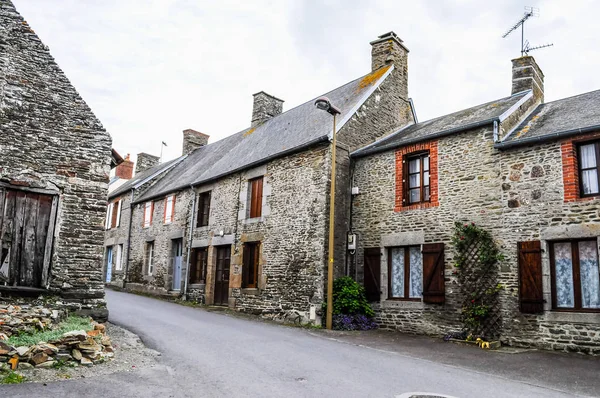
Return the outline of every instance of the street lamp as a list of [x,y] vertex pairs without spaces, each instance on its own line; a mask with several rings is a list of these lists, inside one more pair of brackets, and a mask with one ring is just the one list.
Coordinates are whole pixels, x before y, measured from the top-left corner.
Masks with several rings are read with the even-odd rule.
[[331,172],[330,196],[329,233],[328,262],[327,297],[326,328],[332,330],[333,291],[333,274],[334,252],[334,232],[335,188],[336,166],[336,115],[341,113],[340,109],[333,105],[327,97],[320,97],[315,101],[315,105],[318,109],[326,111],[333,116],[332,148],[331,163],[332,161]]

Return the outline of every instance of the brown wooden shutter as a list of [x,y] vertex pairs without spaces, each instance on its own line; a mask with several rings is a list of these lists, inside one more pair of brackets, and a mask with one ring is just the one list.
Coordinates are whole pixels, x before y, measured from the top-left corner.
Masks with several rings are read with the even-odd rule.
[[381,275],[380,277],[381,254],[380,248],[364,248],[364,283],[366,299],[370,302],[376,302],[380,301],[381,290],[380,285]]
[[423,244],[422,250],[423,262],[423,302],[441,304],[445,302],[445,279],[444,244],[442,243],[436,243],[432,244]]
[[542,276],[541,249],[541,241],[518,242],[519,262],[519,287],[520,309],[522,313],[538,313],[543,312],[543,307],[544,301],[543,297]]
[[111,204],[112,208],[112,215],[110,223],[110,228],[114,228],[117,226],[117,222],[118,208],[119,201],[116,201]]
[[262,203],[263,177],[260,177],[251,181],[251,195],[250,214],[250,218],[261,217]]

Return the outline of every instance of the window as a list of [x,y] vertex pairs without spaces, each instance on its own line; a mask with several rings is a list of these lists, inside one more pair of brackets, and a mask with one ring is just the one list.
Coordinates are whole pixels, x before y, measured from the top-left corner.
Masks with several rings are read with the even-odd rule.
[[175,207],[175,197],[174,195],[170,195],[165,198],[164,209],[164,224],[168,224],[172,223],[174,219]]
[[249,181],[248,188],[248,218],[254,218],[261,217],[262,211],[262,201],[263,181],[263,177],[259,177]]
[[123,244],[118,244],[117,247],[115,263],[115,270],[119,270],[118,271],[122,270],[122,260],[123,248]]
[[208,251],[206,247],[200,248],[193,249],[192,254],[190,267],[190,284],[204,284],[206,280],[206,272],[208,256]]
[[600,141],[596,141],[598,142],[586,143],[579,146],[579,170],[580,192],[581,197],[600,195],[599,183],[600,177]]
[[406,189],[404,197],[404,202],[408,205],[427,202],[430,202],[430,181],[429,152],[413,155],[406,156],[405,163],[408,165],[405,167],[406,173],[405,179],[406,183]]
[[154,268],[153,260],[154,254],[154,242],[152,241],[153,242],[148,242],[146,243],[145,254],[145,263],[147,275],[151,276],[153,274]]
[[598,244],[596,239],[591,240],[576,240],[551,243],[552,297],[554,309],[564,309],[590,311],[600,311],[600,276],[598,260]]
[[146,202],[144,205],[143,225],[144,229],[150,226],[152,222],[153,208],[153,202]]
[[389,248],[388,255],[388,298],[397,299],[416,300],[422,297],[423,283],[423,262],[421,250],[419,246],[412,246],[408,247],[397,247]]
[[196,227],[208,226],[209,222],[210,206],[211,196],[211,192],[204,192],[199,194],[198,207],[197,220]]
[[242,283],[243,288],[257,288],[258,270],[259,266],[260,246],[260,242],[252,242],[250,243],[245,243],[243,249],[243,256]]
[[120,226],[120,216],[122,203],[122,199],[118,199],[108,204],[107,209],[107,213],[105,223],[105,229],[115,228]]
[[113,203],[109,203],[107,207],[107,211],[105,221],[105,229],[107,230],[111,228],[112,215],[113,211]]

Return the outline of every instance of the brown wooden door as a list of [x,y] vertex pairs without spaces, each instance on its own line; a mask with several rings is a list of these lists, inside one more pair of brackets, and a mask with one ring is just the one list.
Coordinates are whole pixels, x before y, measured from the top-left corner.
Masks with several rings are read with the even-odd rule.
[[15,190],[5,190],[0,199],[4,197],[1,206],[3,212],[0,216],[0,239],[1,245],[0,268],[0,282],[5,282],[11,286],[44,287],[47,277],[51,247],[54,212],[54,196]]
[[230,263],[231,246],[221,246],[217,247],[216,266],[214,302],[215,305],[228,305],[229,287]]
[[364,284],[366,297],[369,302],[375,302],[380,300],[381,289],[380,288],[380,271],[381,255],[380,248],[365,248],[364,253]]

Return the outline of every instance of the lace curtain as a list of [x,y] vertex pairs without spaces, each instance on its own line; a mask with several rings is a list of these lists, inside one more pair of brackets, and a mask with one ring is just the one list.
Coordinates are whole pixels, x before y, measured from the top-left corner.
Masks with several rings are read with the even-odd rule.
[[[405,248],[393,248],[390,250],[391,260],[391,293],[392,297],[405,298]],[[420,298],[422,294],[423,277],[422,276],[423,271],[422,256],[420,247],[417,246],[408,248],[409,256],[409,298]]]
[[[597,241],[581,241],[577,243],[577,249],[579,257],[579,269],[581,289],[581,298],[582,308],[591,308],[595,309],[600,308],[600,272],[598,260]],[[556,293],[557,307],[562,308],[573,308],[575,305],[573,261],[572,256],[572,244],[568,242],[554,244]]]

